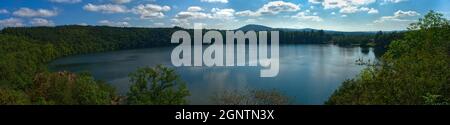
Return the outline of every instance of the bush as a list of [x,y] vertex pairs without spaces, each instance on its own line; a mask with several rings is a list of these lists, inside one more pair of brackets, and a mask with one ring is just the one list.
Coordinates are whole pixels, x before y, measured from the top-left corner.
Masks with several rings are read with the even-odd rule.
[[29,100],[27,95],[21,91],[14,90],[9,88],[0,88],[0,105],[18,105],[29,104],[30,101]]
[[174,105],[187,104],[185,97],[190,95],[185,83],[181,81],[179,77],[173,69],[168,68],[161,65],[159,65],[153,68],[147,67],[138,69],[136,72],[130,74],[129,76],[131,80],[132,84],[130,90],[127,94],[128,98],[127,99],[127,103],[133,105]]
[[70,105],[100,105],[111,104],[113,99],[116,96],[113,88],[108,86],[103,83],[99,83],[94,80],[90,75],[85,74],[77,75],[72,73],[66,72],[59,72],[55,73],[41,73],[36,76],[33,83],[30,88],[27,89],[27,92],[30,96],[31,100],[33,104],[47,104]]
[[247,90],[249,89],[241,91],[235,90],[228,90],[221,92],[217,93],[216,95],[211,98],[211,100],[213,104],[222,105],[286,105],[292,103],[289,101],[291,101],[289,97],[278,91],[274,90]]

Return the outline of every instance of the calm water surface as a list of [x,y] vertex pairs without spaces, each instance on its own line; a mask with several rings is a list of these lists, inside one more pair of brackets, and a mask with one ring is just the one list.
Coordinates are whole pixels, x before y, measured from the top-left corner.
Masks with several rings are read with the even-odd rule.
[[[355,59],[374,60],[375,56],[372,49],[363,49],[359,47],[345,48],[332,45],[280,45],[280,70],[277,77],[269,78],[261,78],[259,75],[261,67],[177,67],[176,71],[187,84],[191,94],[189,100],[191,104],[210,104],[210,99],[212,95],[224,90],[228,90],[248,88],[263,89],[275,89],[280,91],[293,98],[296,104],[322,104],[341,84],[346,79],[352,78],[358,74],[364,67],[356,64]],[[128,78],[128,74],[143,66],[154,66],[158,64],[162,64],[172,67],[170,56],[173,47],[163,47],[161,48],[155,48],[128,50],[72,56],[58,59],[54,61],[50,64],[50,69],[56,71],[68,70],[74,72],[81,72],[85,71],[89,72],[98,80],[102,80],[118,88],[119,94],[125,94],[130,84]]]

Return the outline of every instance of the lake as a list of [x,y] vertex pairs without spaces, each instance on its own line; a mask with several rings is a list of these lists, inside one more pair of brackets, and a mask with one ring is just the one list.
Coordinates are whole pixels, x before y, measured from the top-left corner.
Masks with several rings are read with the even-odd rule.
[[[278,76],[265,78],[260,77],[260,71],[261,67],[180,67],[174,68],[177,72],[186,83],[192,95],[188,99],[191,104],[211,104],[210,101],[211,96],[224,90],[257,89],[278,90],[293,98],[294,104],[323,104],[328,98],[342,83],[346,79],[354,78],[365,66],[357,65],[355,61],[359,59],[375,61],[376,58],[372,48],[348,47],[341,47],[329,44],[321,45],[280,45],[280,54],[279,59],[280,63],[280,67]],[[154,48],[127,50],[71,56],[58,59],[49,64],[49,68],[54,71],[61,71],[65,70],[75,72],[89,72],[98,80],[102,80],[116,87],[120,94],[126,94],[130,85],[128,74],[143,66],[153,66],[161,64],[172,67],[171,58],[170,54],[174,47],[161,47]]]

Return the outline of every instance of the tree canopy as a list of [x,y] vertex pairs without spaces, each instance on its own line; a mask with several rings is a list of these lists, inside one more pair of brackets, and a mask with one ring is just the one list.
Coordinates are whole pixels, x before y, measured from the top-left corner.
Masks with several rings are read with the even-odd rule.
[[410,105],[423,104],[448,104],[450,97],[450,28],[449,21],[441,16],[444,15],[431,11],[416,23],[412,23],[405,34],[404,38],[395,41],[389,44],[388,50],[382,57],[381,65],[371,66],[365,70],[356,78],[345,81],[341,87],[334,93],[326,103],[331,104],[406,104]]

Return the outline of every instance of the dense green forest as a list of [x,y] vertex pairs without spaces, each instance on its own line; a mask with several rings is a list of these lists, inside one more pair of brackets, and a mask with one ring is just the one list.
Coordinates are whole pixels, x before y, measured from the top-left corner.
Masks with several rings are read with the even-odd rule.
[[[113,87],[101,81],[95,80],[92,76],[87,73],[53,72],[48,71],[46,63],[56,58],[69,55],[110,50],[121,49],[125,49],[117,46],[118,43],[105,42],[104,44],[98,41],[89,41],[79,42],[76,36],[61,34],[56,38],[44,33],[39,35],[30,34],[26,37],[6,34],[0,34],[0,104],[4,105],[29,104],[44,104],[87,105],[124,104],[186,104],[184,97],[189,95],[188,90],[181,88],[177,89],[179,85],[183,87],[183,83],[176,83],[173,78],[179,77],[171,69],[160,67],[154,69],[150,68],[142,68],[145,72],[139,70],[132,75],[131,79],[137,79],[132,82],[134,87],[130,88],[130,92],[125,96],[117,95]],[[132,98],[128,100],[128,97],[141,97],[148,95],[167,95],[167,99],[155,100],[152,98]],[[51,42],[41,41],[35,39],[45,39],[43,38],[56,40]],[[142,86],[143,82],[152,87]],[[137,102],[149,102],[149,99],[151,103],[134,103]],[[87,39],[95,37],[90,37],[86,37]],[[155,89],[159,91],[150,91]],[[30,38],[36,37],[34,40]]]
[[336,104],[340,105],[357,104],[367,105],[382,104],[407,105],[419,105],[423,104],[432,105],[450,104],[450,26],[450,22],[441,14],[431,11],[417,22],[411,24],[403,38],[396,40],[390,44],[387,51],[381,59],[381,64],[371,66],[365,70],[356,78],[345,81],[341,87],[330,97],[326,104]]

